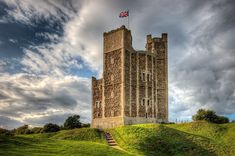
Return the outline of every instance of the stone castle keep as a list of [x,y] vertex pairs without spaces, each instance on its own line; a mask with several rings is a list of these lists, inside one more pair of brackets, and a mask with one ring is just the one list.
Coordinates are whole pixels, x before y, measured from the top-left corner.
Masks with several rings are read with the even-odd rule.
[[92,79],[92,127],[97,128],[109,128],[124,125],[145,123],[168,122],[168,71],[167,42],[167,34],[163,33],[161,37],[152,37],[151,35],[147,35],[146,51],[137,51],[132,48],[132,38],[130,30],[129,30],[123,26],[119,28],[103,34],[104,40],[103,56],[104,60],[103,67],[103,78],[97,80],[94,76]]

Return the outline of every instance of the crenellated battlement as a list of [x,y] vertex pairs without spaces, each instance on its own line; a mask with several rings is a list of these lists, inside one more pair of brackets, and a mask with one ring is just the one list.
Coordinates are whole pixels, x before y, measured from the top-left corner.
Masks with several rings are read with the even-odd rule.
[[106,32],[103,33],[103,36],[105,36],[116,32],[122,30],[124,30],[130,33],[131,31],[128,29],[123,25],[122,26],[116,29]]
[[146,51],[148,51],[154,53],[156,53],[156,50],[159,49],[159,46],[165,46],[166,43],[167,45],[167,33],[163,33],[162,32],[161,37],[153,37],[153,39],[151,34],[146,36],[146,47],[145,45]]

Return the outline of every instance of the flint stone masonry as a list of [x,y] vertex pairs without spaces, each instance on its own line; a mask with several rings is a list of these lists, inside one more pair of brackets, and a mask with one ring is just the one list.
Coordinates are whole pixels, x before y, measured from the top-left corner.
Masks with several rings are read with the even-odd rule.
[[104,40],[104,50],[103,48],[104,62],[103,66],[104,70],[102,78],[98,80],[94,77],[92,77],[92,127],[101,129],[106,128],[110,128],[123,125],[146,123],[168,122],[168,69],[167,34],[163,33],[161,37],[152,38],[152,35],[147,35],[146,51],[137,51],[133,49],[131,31],[124,26],[103,34]]

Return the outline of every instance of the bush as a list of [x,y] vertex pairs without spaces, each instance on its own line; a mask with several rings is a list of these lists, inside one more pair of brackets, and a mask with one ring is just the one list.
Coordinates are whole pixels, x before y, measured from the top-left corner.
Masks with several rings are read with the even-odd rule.
[[42,133],[43,132],[43,128],[41,127],[35,127],[31,129],[31,133],[35,134]]
[[226,117],[222,116],[218,116],[217,122],[215,123],[222,123],[220,124],[225,123],[229,123],[229,119]]
[[24,125],[19,127],[15,130],[15,134],[30,134],[31,132],[28,125]]
[[0,128],[0,135],[9,135],[7,136],[12,135],[14,134],[10,133],[12,132],[6,129]]
[[49,123],[45,125],[44,124],[43,131],[45,133],[52,132],[56,132],[60,130],[60,127],[56,124]]
[[83,124],[82,122],[82,126],[83,128],[90,127],[90,123]]
[[203,120],[213,123],[223,124],[224,123],[228,123],[229,121],[229,119],[227,117],[215,115],[217,114],[215,112],[211,110],[200,109],[196,112],[198,113],[192,116],[194,117],[192,117],[194,121]]
[[81,128],[82,126],[82,125],[80,121],[80,116],[78,115],[75,115],[68,117],[66,120],[64,124],[64,128],[67,129]]
[[4,134],[8,132],[8,130],[1,128],[0,129],[0,134]]

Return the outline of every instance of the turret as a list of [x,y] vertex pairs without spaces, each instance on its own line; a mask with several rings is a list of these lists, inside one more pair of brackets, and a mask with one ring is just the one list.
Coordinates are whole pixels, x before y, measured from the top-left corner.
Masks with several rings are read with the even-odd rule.
[[146,47],[145,45],[146,51],[157,54],[158,49],[160,49],[164,47],[166,47],[167,39],[167,33],[163,33],[162,32],[161,37],[154,37],[153,39],[151,35],[147,35],[146,40]]

